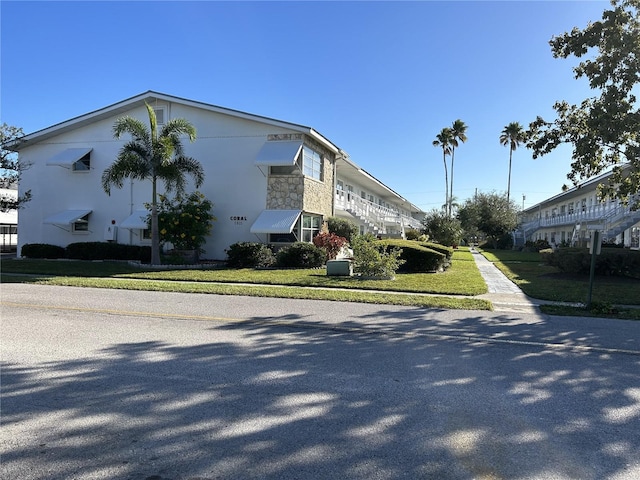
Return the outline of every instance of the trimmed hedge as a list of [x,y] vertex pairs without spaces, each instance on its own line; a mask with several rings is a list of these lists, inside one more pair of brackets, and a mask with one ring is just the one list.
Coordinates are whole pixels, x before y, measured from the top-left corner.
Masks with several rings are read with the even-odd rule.
[[150,263],[151,253],[151,248],[147,246],[128,245],[108,242],[79,242],[70,244],[65,247],[48,244],[25,244],[22,248],[21,255],[28,258],[37,258],[56,259],[63,258],[85,260],[136,260],[146,263]]
[[[396,248],[403,249],[399,259],[406,261],[400,267],[398,271],[405,273],[424,273],[433,272],[448,268],[449,262],[446,254],[443,250],[453,255],[453,249],[438,244],[428,243],[423,243],[407,240],[386,239],[378,241],[379,246],[386,251]],[[437,246],[440,251],[430,248],[431,245]]]
[[289,246],[285,247],[278,251],[276,256],[278,266],[289,268],[317,268],[323,266],[326,260],[326,255],[325,251],[310,243],[300,242],[296,242]]
[[66,249],[66,258],[84,260],[137,260],[146,263],[150,262],[151,254],[151,246],[146,246],[130,245],[107,242],[78,242],[67,245]]
[[256,242],[238,242],[233,244],[226,250],[227,256],[227,265],[232,268],[243,268],[266,267],[273,265],[275,262],[275,256],[272,251],[267,245]]
[[447,260],[451,260],[454,252],[454,248],[431,242],[421,242],[421,244],[427,248],[434,250],[443,254],[446,256]]
[[[600,255],[596,255],[595,274],[606,276],[620,276],[640,279],[640,251],[615,248],[603,248]],[[591,255],[588,249],[584,248],[570,247],[572,248],[559,248],[552,253],[545,256],[546,261],[549,265],[557,267],[562,272],[588,275],[590,271],[591,259]]]
[[21,256],[34,259],[57,259],[65,257],[65,251],[64,247],[48,244],[42,244],[37,243],[33,244],[26,244],[22,246],[21,252]]

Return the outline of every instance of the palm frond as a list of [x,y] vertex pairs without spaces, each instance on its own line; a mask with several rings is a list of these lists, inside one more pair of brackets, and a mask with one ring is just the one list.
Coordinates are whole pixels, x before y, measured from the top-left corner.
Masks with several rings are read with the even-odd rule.
[[150,128],[149,132],[151,137],[152,144],[156,142],[158,133],[157,128],[157,118],[154,109],[145,101],[145,107],[146,107],[149,119]]
[[126,133],[130,134],[135,140],[147,143],[149,143],[150,139],[148,130],[144,123],[139,120],[129,116],[125,116],[117,119],[113,127],[113,134],[115,138],[119,138]]
[[169,121],[162,127],[160,134],[161,137],[174,137],[178,140],[181,135],[186,135],[192,143],[196,138],[196,130],[194,126],[189,122],[185,119],[181,118],[177,118]]

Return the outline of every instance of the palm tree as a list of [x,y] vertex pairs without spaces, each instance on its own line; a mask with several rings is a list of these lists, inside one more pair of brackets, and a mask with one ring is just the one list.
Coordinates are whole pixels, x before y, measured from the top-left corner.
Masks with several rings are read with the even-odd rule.
[[174,189],[180,193],[184,191],[185,183],[185,174],[189,174],[198,188],[204,181],[204,170],[197,160],[184,155],[183,147],[180,136],[186,134],[192,143],[196,137],[196,129],[186,119],[174,119],[167,122],[159,132],[155,112],[151,106],[145,103],[149,118],[149,128],[141,121],[128,116],[117,119],[113,127],[114,138],[119,139],[125,132],[133,138],[123,146],[113,164],[102,173],[102,186],[106,193],[110,195],[112,185],[122,189],[125,179],[142,180],[150,180],[152,184],[151,237],[152,241],[151,264],[161,264],[160,253],[157,208],[157,179],[163,180],[167,193]]
[[431,144],[436,147],[441,147],[443,151],[443,159],[445,174],[445,211],[447,211],[449,203],[449,193],[448,195],[449,187],[448,172],[447,167],[446,156],[451,154],[451,143],[453,139],[452,133],[450,128],[445,127],[437,136],[436,134],[436,139]]
[[[466,134],[467,126],[462,120],[458,119],[452,123],[453,124],[450,130],[452,135],[451,148],[451,179],[449,199],[453,199],[454,168],[454,160],[455,148],[459,146],[459,142],[465,143],[467,139]],[[451,217],[452,211],[451,201],[450,200],[448,213]]]
[[507,197],[507,202],[509,201],[510,195],[510,183],[511,177],[512,155],[513,153],[521,143],[526,141],[526,133],[522,126],[517,122],[511,122],[502,130],[500,137],[500,144],[504,146],[509,145],[510,147],[508,182]]

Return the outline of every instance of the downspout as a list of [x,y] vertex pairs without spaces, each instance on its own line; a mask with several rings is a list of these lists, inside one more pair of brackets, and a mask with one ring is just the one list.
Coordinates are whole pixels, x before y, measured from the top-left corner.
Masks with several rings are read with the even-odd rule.
[[335,217],[335,207],[337,183],[337,165],[338,157],[342,155],[342,150],[338,150],[340,151],[335,155],[334,159],[333,168],[333,177],[331,208],[331,215]]

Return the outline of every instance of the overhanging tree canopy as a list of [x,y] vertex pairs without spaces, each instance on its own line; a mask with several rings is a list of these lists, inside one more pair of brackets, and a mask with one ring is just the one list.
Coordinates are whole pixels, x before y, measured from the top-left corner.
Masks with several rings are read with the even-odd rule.
[[528,147],[532,148],[534,158],[547,154],[561,144],[568,143],[573,145],[572,165],[568,178],[576,184],[582,179],[588,178],[611,169],[613,173],[608,184],[602,186],[599,193],[603,197],[617,198],[625,203],[631,202],[633,208],[640,209],[640,199],[631,197],[640,191],[640,114],[636,96],[640,79],[640,0],[611,0],[612,9],[604,11],[601,21],[591,23],[582,30],[575,28],[570,32],[553,38],[550,43],[554,57],[566,58],[572,56],[579,58],[589,56],[574,68],[576,78],[586,77],[592,89],[600,94],[586,99],[578,105],[571,105],[565,101],[559,101],[554,106],[558,118],[549,123],[540,117],[530,124]]

